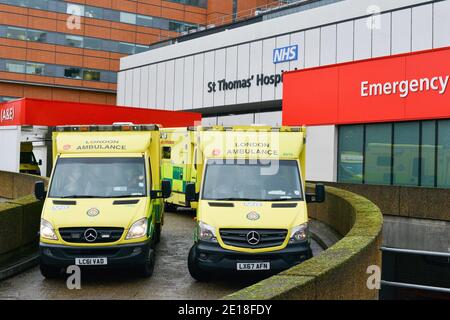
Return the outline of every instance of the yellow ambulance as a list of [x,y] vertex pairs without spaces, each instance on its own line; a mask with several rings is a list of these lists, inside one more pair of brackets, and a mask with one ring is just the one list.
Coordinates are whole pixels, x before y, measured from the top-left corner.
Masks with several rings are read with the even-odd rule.
[[165,205],[167,209],[173,211],[178,206],[196,208],[196,202],[191,203],[187,201],[185,195],[187,183],[196,183],[197,179],[197,171],[194,163],[195,151],[194,146],[195,132],[190,128],[161,128],[162,165],[162,179],[170,182],[172,189],[172,196],[165,200]]
[[53,135],[53,159],[54,164],[47,192],[42,181],[35,184],[35,198],[45,199],[42,215],[40,231],[40,269],[44,277],[50,278],[57,277],[63,268],[72,265],[89,268],[132,267],[141,275],[147,277],[152,275],[155,261],[155,244],[159,242],[162,225],[164,220],[163,199],[171,195],[170,184],[162,181],[160,171],[160,136],[159,127],[155,125],[135,125],[128,123],[121,123],[108,126],[69,126],[57,127]]
[[273,273],[286,269],[312,257],[308,227],[307,202],[323,202],[325,195],[324,185],[317,184],[315,193],[309,194],[305,192],[305,153],[306,131],[305,127],[289,127],[247,126],[221,127],[196,127],[195,137],[194,158],[198,183],[186,183],[186,201],[198,202],[194,243],[189,253],[188,266],[191,276],[200,281],[209,279],[213,274],[234,273]]
[[32,142],[21,142],[20,149],[20,166],[19,171],[20,173],[24,173],[36,175],[41,175],[41,172],[39,166],[42,165],[42,160],[37,161],[33,152],[33,147]]

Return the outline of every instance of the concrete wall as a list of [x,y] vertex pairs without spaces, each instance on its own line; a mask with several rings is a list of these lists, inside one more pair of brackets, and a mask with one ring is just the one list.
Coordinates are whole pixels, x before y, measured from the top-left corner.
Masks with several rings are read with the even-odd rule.
[[339,242],[317,256],[292,268],[228,296],[224,299],[240,299],[244,300],[255,299],[378,299],[378,290],[368,288],[367,283],[368,277],[367,268],[374,265],[381,267],[381,253],[379,249],[381,245],[383,220],[382,215],[378,207],[368,200],[350,192],[331,187],[326,187],[327,197],[325,204],[310,204],[308,208],[310,216],[327,224],[344,236]]
[[412,218],[436,220],[446,221],[450,221],[450,189],[415,187],[394,186],[374,185],[351,184],[341,183],[330,183],[326,182],[327,185],[333,186],[356,193],[365,197],[379,206],[384,215],[388,215]]
[[14,173],[12,172],[0,171],[0,198],[15,199],[29,195],[34,193],[34,185],[36,181],[43,181],[47,184],[47,178],[43,177],[39,177],[34,175]]
[[38,244],[38,234],[42,209],[43,205],[43,201],[36,200],[34,196],[30,194],[34,188],[34,182],[38,180],[43,180],[47,182],[46,178],[29,175],[0,171],[0,197],[11,199],[6,202],[0,203],[0,264],[18,255],[23,251]]

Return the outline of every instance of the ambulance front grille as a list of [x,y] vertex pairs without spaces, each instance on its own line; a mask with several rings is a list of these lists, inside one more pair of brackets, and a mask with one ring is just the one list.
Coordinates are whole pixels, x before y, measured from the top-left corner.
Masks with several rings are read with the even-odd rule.
[[[73,228],[60,228],[59,232],[63,240],[70,243],[109,243],[117,241],[121,238],[125,228],[103,227],[75,227]],[[89,233],[86,232],[89,230]]]
[[227,245],[236,247],[249,248],[263,248],[276,247],[282,245],[286,238],[287,234],[287,230],[279,229],[220,229],[220,235],[223,242]]

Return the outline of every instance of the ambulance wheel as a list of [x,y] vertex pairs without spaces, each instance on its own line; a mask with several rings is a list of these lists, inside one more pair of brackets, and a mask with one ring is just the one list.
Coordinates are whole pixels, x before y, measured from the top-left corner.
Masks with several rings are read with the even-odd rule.
[[161,223],[157,223],[155,226],[155,227],[154,244],[158,244],[160,242],[161,238]]
[[191,276],[196,280],[200,282],[207,281],[211,279],[211,275],[210,274],[206,272],[201,270],[198,266],[196,261],[197,257],[196,252],[194,246],[190,249],[188,259],[188,269]]
[[59,268],[47,265],[41,263],[40,266],[40,271],[42,275],[43,276],[48,279],[55,279],[60,277],[61,273],[61,269]]
[[138,268],[138,272],[141,277],[146,278],[151,277],[154,271],[155,261],[156,256],[155,254],[155,250],[151,248],[149,248],[147,254],[146,260],[143,265],[139,266]]

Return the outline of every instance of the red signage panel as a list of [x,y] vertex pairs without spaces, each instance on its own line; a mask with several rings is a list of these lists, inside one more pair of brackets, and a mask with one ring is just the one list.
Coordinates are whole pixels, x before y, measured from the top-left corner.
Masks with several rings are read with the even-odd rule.
[[450,47],[445,48],[335,65],[302,70],[285,73],[283,81],[283,125],[310,125],[343,124],[450,118]]
[[90,124],[111,124],[115,122],[131,122],[135,124],[159,124],[165,127],[180,127],[193,126],[202,119],[201,114],[192,112],[170,111],[115,106],[107,105],[45,100],[24,98],[24,99],[17,100],[0,104],[0,126],[23,125],[52,126]]

